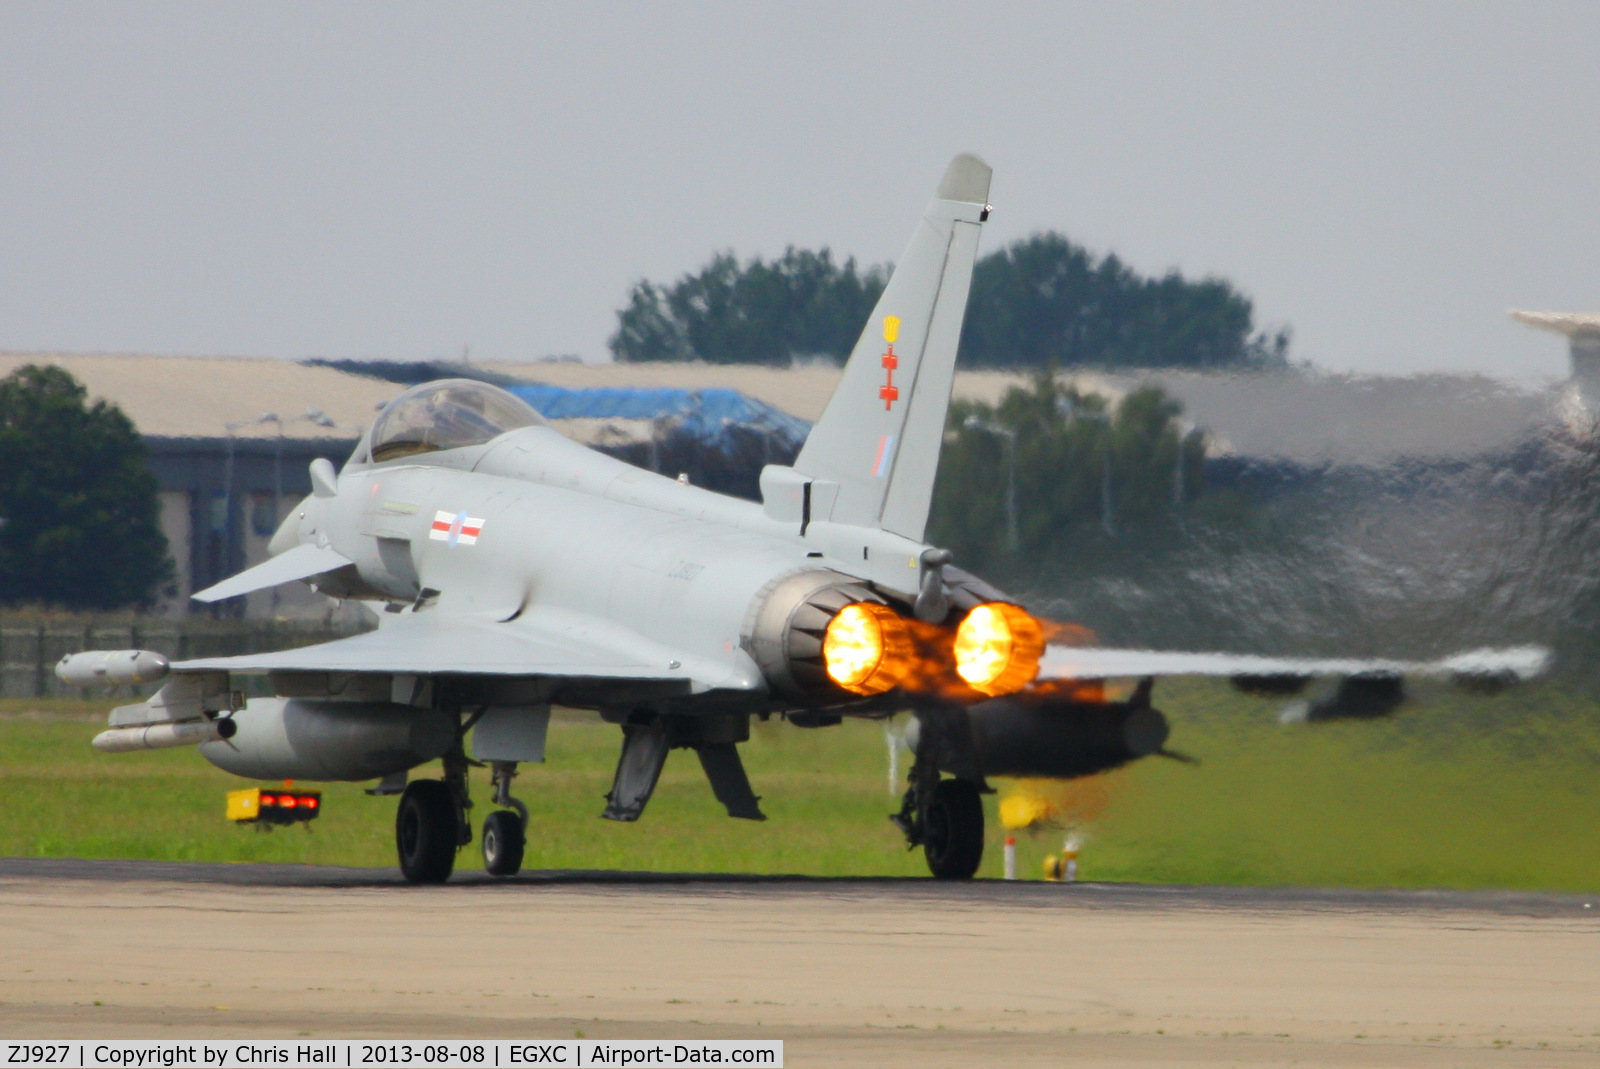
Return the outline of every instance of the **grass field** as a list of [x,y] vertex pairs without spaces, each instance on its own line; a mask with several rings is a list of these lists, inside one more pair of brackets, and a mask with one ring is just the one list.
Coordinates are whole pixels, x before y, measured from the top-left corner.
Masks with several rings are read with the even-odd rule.
[[[1239,696],[1224,684],[1169,685],[1157,698],[1173,722],[1172,747],[1201,759],[1197,766],[1154,758],[1109,775],[1048,789],[1056,805],[1082,828],[1082,878],[1171,882],[1600,890],[1600,702],[1553,682],[1489,698],[1439,690],[1385,722],[1279,726],[1271,703]],[[528,867],[856,875],[921,875],[926,870],[885,818],[898,802],[888,794],[883,729],[871,723],[805,731],[776,722],[755,725],[744,758],[769,822],[732,821],[721,814],[691,753],[675,752],[643,820],[627,826],[597,819],[616,756],[617,728],[559,717],[551,729],[548,764],[525,768],[516,791],[531,807]],[[190,749],[104,756],[87,745],[103,723],[103,707],[61,702],[10,702],[0,705],[0,855],[391,865],[394,799],[366,797],[360,784],[324,784],[324,811],[311,830],[231,827],[222,818],[223,793],[244,783],[213,768]],[[1063,831],[1018,832],[1020,874],[1036,878],[1044,853],[1060,848]],[[990,830],[982,876],[999,876],[1003,835],[989,798]],[[474,786],[480,821],[489,793],[482,778]],[[468,848],[458,864],[477,867],[476,851]]]

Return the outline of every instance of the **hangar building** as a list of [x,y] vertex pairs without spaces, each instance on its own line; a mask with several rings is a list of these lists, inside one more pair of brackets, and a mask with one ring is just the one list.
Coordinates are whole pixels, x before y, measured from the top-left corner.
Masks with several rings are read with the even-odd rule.
[[[293,504],[310,490],[307,467],[316,456],[341,464],[376,411],[405,388],[400,383],[335,367],[271,359],[111,355],[0,354],[0,377],[29,362],[59,364],[85,385],[91,395],[118,404],[144,436],[161,488],[162,524],[177,566],[178,590],[160,608],[168,616],[199,609],[188,594],[264,559],[266,541]],[[1402,458],[1447,462],[1507,454],[1548,426],[1560,407],[1561,385],[1518,386],[1474,376],[1387,378],[1288,373],[1233,376],[1151,371],[1140,375],[1073,374],[1078,389],[1116,398],[1148,381],[1182,401],[1185,421],[1206,428],[1213,466],[1222,471],[1265,463],[1304,471],[1336,466],[1384,465]],[[528,384],[527,397],[567,435],[649,465],[648,453],[627,448],[656,441],[668,415],[681,422],[684,391],[716,397],[717,405],[757,410],[764,425],[792,439],[820,415],[840,376],[837,368],[675,364],[590,365],[553,361],[472,367],[464,372],[508,384]],[[228,609],[252,617],[315,617],[329,614],[326,600],[295,585],[249,595]],[[1025,376],[992,371],[958,373],[954,392],[958,398],[996,402]]]

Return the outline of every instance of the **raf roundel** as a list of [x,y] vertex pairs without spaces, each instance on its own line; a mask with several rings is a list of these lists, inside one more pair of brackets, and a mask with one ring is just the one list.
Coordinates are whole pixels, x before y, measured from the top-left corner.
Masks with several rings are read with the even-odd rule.
[[452,513],[438,509],[430,531],[430,539],[447,542],[450,546],[461,545],[475,545],[484,523],[482,518],[469,517],[465,512]]

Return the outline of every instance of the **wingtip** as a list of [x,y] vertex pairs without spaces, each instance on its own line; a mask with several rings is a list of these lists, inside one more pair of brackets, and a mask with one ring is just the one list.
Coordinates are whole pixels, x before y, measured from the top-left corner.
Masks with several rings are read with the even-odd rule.
[[949,165],[936,194],[939,199],[979,204],[987,204],[992,172],[992,168],[976,155],[969,153],[962,153],[954,158]]

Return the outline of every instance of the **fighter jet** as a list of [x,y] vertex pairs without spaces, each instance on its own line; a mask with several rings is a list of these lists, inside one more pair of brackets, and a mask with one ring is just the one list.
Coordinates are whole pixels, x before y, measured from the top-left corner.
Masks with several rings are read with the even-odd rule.
[[[991,776],[1079,777],[1165,750],[1168,723],[1150,701],[1157,676],[1221,674],[1259,692],[1288,693],[1316,674],[1345,677],[1331,709],[1378,715],[1399,701],[1401,676],[1419,673],[1483,680],[1523,680],[1544,668],[1541,649],[1481,650],[1438,662],[1319,661],[1083,648],[999,589],[960,569],[924,537],[979,234],[989,215],[990,167],[967,154],[951,162],[852,353],[835,394],[792,465],[764,469],[759,503],[731,498],[614,460],[563,437],[513,395],[474,380],[435,381],[407,390],[380,413],[341,471],[322,459],[311,464],[312,491],[271,539],[269,560],[194,596],[207,603],[298,580],[333,598],[363,600],[379,610],[377,630],[302,649],[171,663],[149,651],[90,652],[64,658],[57,673],[70,684],[167,682],[149,700],[117,708],[94,745],[109,751],[193,744],[217,767],[254,780],[379,781],[373,793],[399,793],[395,835],[400,869],[411,882],[443,882],[473,835],[467,769],[476,761],[492,769],[493,807],[480,829],[484,866],[494,876],[517,873],[525,850],[528,811],[510,792],[520,763],[543,761],[551,705],[590,711],[619,728],[620,752],[604,818],[631,822],[642,815],[671,748],[693,749],[730,817],[765,819],[738,753],[753,715],[812,729],[911,709],[917,724],[909,786],[895,821],[938,878],[971,878],[983,856],[983,793]],[[244,698],[235,680],[262,673],[273,697]],[[1136,680],[1126,699],[1108,702],[1102,680]],[[440,758],[443,778],[406,781],[411,770]]]

